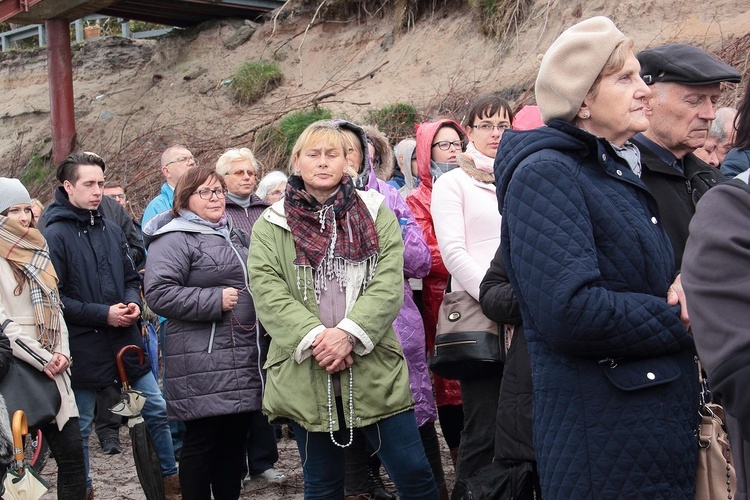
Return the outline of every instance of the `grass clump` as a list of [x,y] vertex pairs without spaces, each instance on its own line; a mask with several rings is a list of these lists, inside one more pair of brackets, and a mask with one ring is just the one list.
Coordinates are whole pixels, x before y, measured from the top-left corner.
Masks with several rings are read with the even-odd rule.
[[251,61],[242,65],[237,71],[233,77],[231,87],[235,100],[240,103],[248,105],[258,101],[264,94],[277,87],[281,84],[283,77],[282,73],[279,67],[275,62],[257,61]]
[[50,172],[50,166],[47,165],[44,158],[37,153],[34,153],[20,176],[20,180],[23,185],[29,187],[35,187],[43,184]]
[[283,139],[285,147],[285,151],[287,155],[291,155],[294,144],[299,136],[308,125],[319,120],[332,119],[332,114],[330,110],[323,108],[316,108],[310,110],[291,113],[286,116],[279,122],[278,129]]
[[415,107],[409,104],[401,103],[396,103],[377,109],[368,111],[368,123],[375,125],[395,144],[403,139],[415,136],[415,124],[421,120]]
[[253,148],[256,153],[256,157],[260,158],[263,165],[263,173],[272,170],[280,170],[286,172],[288,163],[294,143],[305,128],[310,124],[319,120],[332,118],[332,112],[324,108],[315,108],[310,110],[291,113],[286,116],[276,125],[267,126],[262,128],[256,133]]

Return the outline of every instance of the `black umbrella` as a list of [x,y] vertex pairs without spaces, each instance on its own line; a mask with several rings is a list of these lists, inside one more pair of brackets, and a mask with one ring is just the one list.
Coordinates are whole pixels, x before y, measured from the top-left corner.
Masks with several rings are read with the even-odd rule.
[[159,459],[155,446],[141,414],[146,399],[143,393],[130,387],[123,362],[123,355],[132,349],[138,353],[140,365],[144,363],[144,350],[136,345],[129,345],[122,348],[117,355],[117,365],[122,383],[121,400],[110,410],[115,414],[128,417],[128,424],[137,475],[147,500],[164,500],[165,494]]

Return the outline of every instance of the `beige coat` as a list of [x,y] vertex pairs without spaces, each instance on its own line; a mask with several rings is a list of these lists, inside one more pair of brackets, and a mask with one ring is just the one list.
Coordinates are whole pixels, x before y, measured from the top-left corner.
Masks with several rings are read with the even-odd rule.
[[[9,318],[13,321],[6,326],[4,331],[10,341],[14,356],[42,371],[45,366],[40,366],[39,362],[18,345],[16,341],[22,342],[40,357],[48,362],[52,359],[52,354],[43,348],[37,340],[37,331],[31,299],[28,285],[24,286],[22,293],[17,296],[15,290],[17,283],[10,265],[6,259],[0,257],[0,324]],[[70,369],[63,374],[56,374],[55,379],[61,396],[62,404],[55,420],[60,431],[70,418],[79,416],[70,379]],[[62,332],[59,343],[54,350],[70,358],[67,328],[61,314],[61,326]]]

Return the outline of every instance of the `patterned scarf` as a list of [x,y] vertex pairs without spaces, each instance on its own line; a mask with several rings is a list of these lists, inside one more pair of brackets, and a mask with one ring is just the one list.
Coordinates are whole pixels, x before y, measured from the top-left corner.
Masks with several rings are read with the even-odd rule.
[[43,347],[50,352],[57,346],[61,331],[60,316],[61,304],[57,286],[58,279],[50,259],[49,251],[46,241],[37,229],[23,227],[19,221],[0,216],[0,255],[6,259],[11,266],[21,271],[27,277],[38,333],[38,340]]
[[473,159],[474,164],[476,168],[484,172],[490,173],[494,173],[494,166],[495,158],[488,157],[477,149],[473,143],[474,142],[469,142],[466,149],[465,154],[469,156]]
[[297,287],[301,288],[300,269],[304,274],[307,268],[314,272],[316,300],[319,304],[321,291],[326,290],[328,281],[336,279],[342,291],[347,283],[347,270],[353,267],[358,271],[364,272],[363,291],[374,275],[379,255],[379,244],[375,224],[364,202],[357,194],[352,179],[345,174],[338,189],[323,205],[305,190],[303,180],[298,176],[291,176],[288,181],[284,205],[295,246],[296,255],[294,263],[297,268]]

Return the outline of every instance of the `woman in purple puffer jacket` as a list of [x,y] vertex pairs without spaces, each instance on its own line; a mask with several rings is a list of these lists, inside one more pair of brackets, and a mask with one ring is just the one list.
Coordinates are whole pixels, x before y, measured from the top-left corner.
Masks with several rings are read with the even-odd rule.
[[[411,391],[415,401],[415,414],[424,448],[443,499],[448,498],[434,423],[437,418],[437,411],[426,357],[425,334],[421,316],[414,301],[408,278],[422,278],[428,274],[431,266],[431,257],[420,228],[407,205],[396,189],[385,183],[393,168],[393,157],[391,148],[385,136],[373,127],[362,128],[352,123],[341,120],[340,126],[351,141],[347,156],[353,180],[358,189],[378,191],[386,197],[385,203],[395,214],[401,223],[404,245],[404,303],[393,325],[402,348],[408,365]],[[346,496],[351,496],[366,493],[382,498],[386,497],[379,474],[380,468],[378,459],[369,459],[367,473],[364,468],[369,454],[358,456],[356,449],[347,454]],[[364,450],[364,442],[360,450]]]

